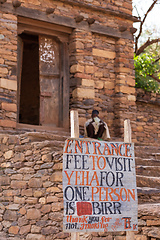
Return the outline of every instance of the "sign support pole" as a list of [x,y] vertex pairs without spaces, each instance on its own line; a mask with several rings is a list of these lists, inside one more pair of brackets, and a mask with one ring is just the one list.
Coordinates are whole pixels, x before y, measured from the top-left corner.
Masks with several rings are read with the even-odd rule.
[[[71,138],[79,138],[79,126],[78,111],[76,110],[71,110],[70,115],[71,132]],[[71,240],[79,240],[79,233],[71,233]]]
[[[127,119],[125,120],[124,121],[124,142],[129,143],[131,143],[132,142],[131,129],[130,121],[131,120]],[[126,240],[133,240],[135,239],[135,235],[133,231],[129,231],[127,232],[126,233]]]

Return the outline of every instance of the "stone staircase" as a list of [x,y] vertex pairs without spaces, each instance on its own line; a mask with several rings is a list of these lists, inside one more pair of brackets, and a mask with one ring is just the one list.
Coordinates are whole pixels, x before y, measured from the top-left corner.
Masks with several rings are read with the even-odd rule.
[[138,196],[139,204],[143,203],[156,203],[160,202],[160,147],[156,146],[135,146],[135,151],[136,171],[137,184]]

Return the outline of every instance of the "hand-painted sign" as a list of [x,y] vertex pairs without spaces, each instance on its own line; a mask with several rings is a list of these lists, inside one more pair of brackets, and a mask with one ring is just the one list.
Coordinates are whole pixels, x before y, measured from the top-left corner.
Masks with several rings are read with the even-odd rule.
[[134,145],[130,143],[116,142],[108,142],[84,139],[68,139],[65,143],[63,157],[63,183],[64,205],[64,216],[63,227],[65,232],[76,232],[125,231],[137,231],[138,228],[137,223],[137,201],[136,178],[135,170]]

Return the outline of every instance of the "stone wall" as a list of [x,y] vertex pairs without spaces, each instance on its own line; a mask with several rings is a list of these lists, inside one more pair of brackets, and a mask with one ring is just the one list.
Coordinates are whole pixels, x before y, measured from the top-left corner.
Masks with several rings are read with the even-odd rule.
[[136,104],[137,108],[136,119],[136,129],[132,129],[136,132],[136,140],[139,144],[154,145],[159,145],[160,141],[160,95],[158,94],[150,93],[146,93],[142,90],[141,89],[137,89],[137,100]]
[[[63,204],[62,181],[62,148],[66,137],[61,137],[52,133],[40,132],[42,133],[35,132],[17,133],[12,132],[12,134],[2,133],[0,135],[0,240],[51,240],[70,239],[70,235],[63,232]],[[160,208],[159,204],[151,204],[139,205],[139,228],[135,238],[137,240],[155,240],[160,238],[160,223],[159,218]],[[100,233],[80,234],[80,240],[126,240],[125,232],[116,232],[114,233]]]
[[[1,42],[0,61],[0,128],[16,127],[17,115],[16,116],[19,99],[19,94],[17,91],[19,83],[17,79],[17,71],[19,77],[20,69],[17,69],[17,43],[17,28],[18,16],[22,16],[31,10],[35,10],[37,15],[43,14],[46,18],[46,8],[55,8],[54,13],[58,17],[62,16],[67,18],[71,25],[72,32],[69,37],[69,52],[70,74],[70,109],[79,108],[81,132],[84,123],[90,116],[92,108],[97,108],[101,113],[101,117],[108,123],[112,136],[118,136],[123,133],[123,123],[125,118],[131,118],[135,121],[135,114],[133,113],[135,106],[134,71],[133,70],[133,46],[132,25],[134,20],[131,15],[132,3],[130,0],[103,1],[89,0],[78,1],[70,0],[51,1],[49,0],[42,1],[38,0],[25,0],[21,1],[21,7],[14,8],[11,0],[7,0],[4,4],[0,4],[0,22],[2,31],[0,35]],[[83,17],[83,21],[79,23],[75,23],[75,18],[80,15]],[[54,18],[47,15],[49,23],[54,22]]]
[[13,129],[16,125],[16,119],[17,105],[16,107],[17,99],[16,93],[17,89],[17,75],[16,71],[17,67],[17,17],[12,14],[8,14],[0,11],[0,126],[3,127],[13,127]]
[[16,239],[14,240],[21,239],[33,240],[37,239],[42,240],[47,240],[65,238],[70,235],[62,233],[63,200],[62,189],[62,175],[61,171],[62,167],[62,142],[50,140],[40,141],[35,139],[32,143],[32,136],[28,137],[28,134],[15,135],[0,134],[0,140],[1,144],[0,149],[0,222],[0,239]]

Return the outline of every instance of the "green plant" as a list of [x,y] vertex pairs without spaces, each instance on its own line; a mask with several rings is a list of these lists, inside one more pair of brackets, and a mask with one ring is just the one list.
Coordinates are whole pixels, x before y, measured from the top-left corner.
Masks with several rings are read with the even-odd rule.
[[[143,53],[143,54],[136,56],[135,54],[134,59],[135,73],[135,77],[136,83],[135,87],[144,89],[146,91],[158,93],[160,93],[160,85],[152,76],[156,74],[159,70],[159,63],[155,63],[154,55],[151,55],[147,53]],[[158,80],[160,76],[158,74],[157,76]]]

